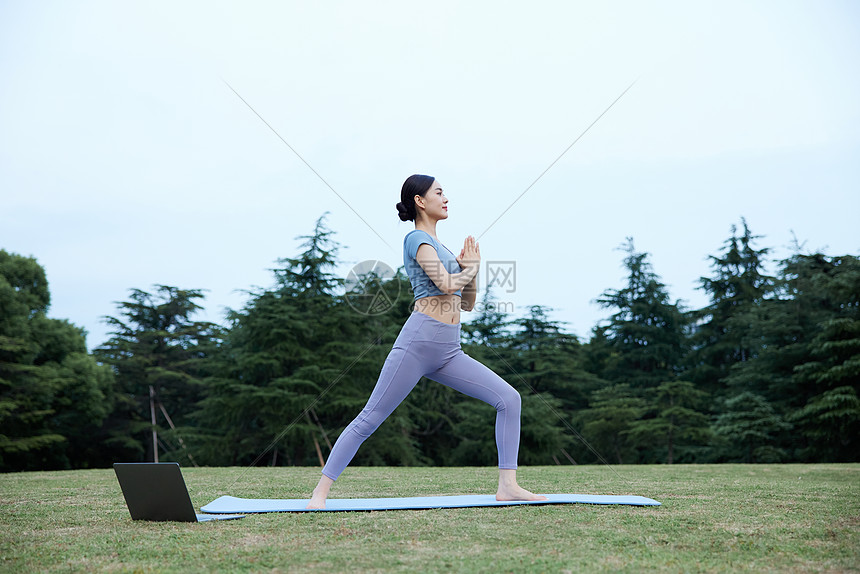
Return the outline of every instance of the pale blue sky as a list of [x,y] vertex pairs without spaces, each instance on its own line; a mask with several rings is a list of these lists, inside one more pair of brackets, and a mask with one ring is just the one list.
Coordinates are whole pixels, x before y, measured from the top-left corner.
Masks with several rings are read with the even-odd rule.
[[[521,311],[531,304],[546,304],[581,337],[606,313],[591,302],[604,290],[622,285],[620,244],[631,235],[677,298],[699,307],[705,300],[696,282],[742,215],[777,256],[785,256],[793,233],[811,249],[824,248],[831,254],[860,252],[860,73],[860,5],[853,2],[534,2],[530,3],[284,2],[0,2],[0,248],[37,258],[48,272],[53,300],[51,314],[88,329],[90,348],[106,340],[106,328],[100,321],[132,287],[147,289],[157,283],[209,290],[204,318],[220,322],[225,307],[241,307],[245,288],[270,285],[274,261],[297,254],[295,236],[307,234],[324,210],[344,249],[341,276],[355,263],[374,258],[399,267],[402,236],[410,229],[393,210],[404,178],[415,172],[436,175],[448,192],[451,217],[437,229],[442,241],[456,251],[467,234],[480,235],[633,80],[638,83],[480,239],[484,259],[517,261],[517,292],[498,295]],[[224,84],[236,89],[368,223],[372,231],[285,146]]]

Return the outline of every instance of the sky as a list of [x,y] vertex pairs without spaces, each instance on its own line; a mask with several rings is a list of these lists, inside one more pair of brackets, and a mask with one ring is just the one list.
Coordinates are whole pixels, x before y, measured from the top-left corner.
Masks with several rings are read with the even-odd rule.
[[860,250],[860,73],[860,5],[855,2],[446,2],[32,2],[0,0],[0,249],[36,258],[47,272],[52,298],[49,315],[85,328],[92,349],[110,337],[102,317],[113,314],[132,288],[151,290],[155,284],[207,290],[199,320],[223,321],[226,308],[241,309],[254,287],[271,287],[277,259],[298,255],[301,241],[322,214],[341,246],[339,277],[364,260],[402,266],[402,237],[413,227],[399,220],[394,206],[405,178],[416,172],[436,176],[449,197],[449,218],[437,227],[439,239],[457,253],[467,235],[479,236],[486,283],[488,262],[515,262],[516,284],[495,290],[500,303],[516,317],[536,303],[553,309],[550,317],[584,339],[610,312],[594,303],[603,291],[623,286],[622,250],[628,236],[645,252],[674,300],[696,309],[708,300],[696,286],[742,217],[775,259],[789,256],[795,239],[807,251],[857,255]]

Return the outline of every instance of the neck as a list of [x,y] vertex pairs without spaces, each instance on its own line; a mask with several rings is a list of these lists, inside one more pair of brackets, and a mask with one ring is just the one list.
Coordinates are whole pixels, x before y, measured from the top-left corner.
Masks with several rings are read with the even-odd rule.
[[436,226],[437,220],[429,221],[423,218],[415,221],[415,229],[424,231],[431,235],[432,237],[436,238]]

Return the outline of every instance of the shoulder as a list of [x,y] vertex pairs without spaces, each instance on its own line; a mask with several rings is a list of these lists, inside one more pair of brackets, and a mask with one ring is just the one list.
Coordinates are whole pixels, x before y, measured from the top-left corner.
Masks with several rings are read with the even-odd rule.
[[436,242],[433,237],[423,230],[419,230],[415,229],[407,234],[404,239],[404,245],[416,249],[423,243],[427,243],[435,247],[436,246]]
[[435,250],[436,246],[436,243],[432,237],[426,232],[422,230],[413,230],[404,237],[404,245],[405,253],[410,257],[414,259],[416,256],[418,250],[422,244],[430,244]]
[[405,236],[404,241],[428,241],[433,242],[433,238],[425,231],[416,229],[411,231]]

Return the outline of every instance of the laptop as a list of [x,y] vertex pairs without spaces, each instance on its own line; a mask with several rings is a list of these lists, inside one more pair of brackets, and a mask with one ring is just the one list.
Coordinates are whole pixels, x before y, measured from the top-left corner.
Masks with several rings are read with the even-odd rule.
[[129,511],[133,520],[196,522],[244,518],[243,514],[225,514],[213,515],[196,513],[189,495],[178,462],[166,463],[114,463],[114,469]]

